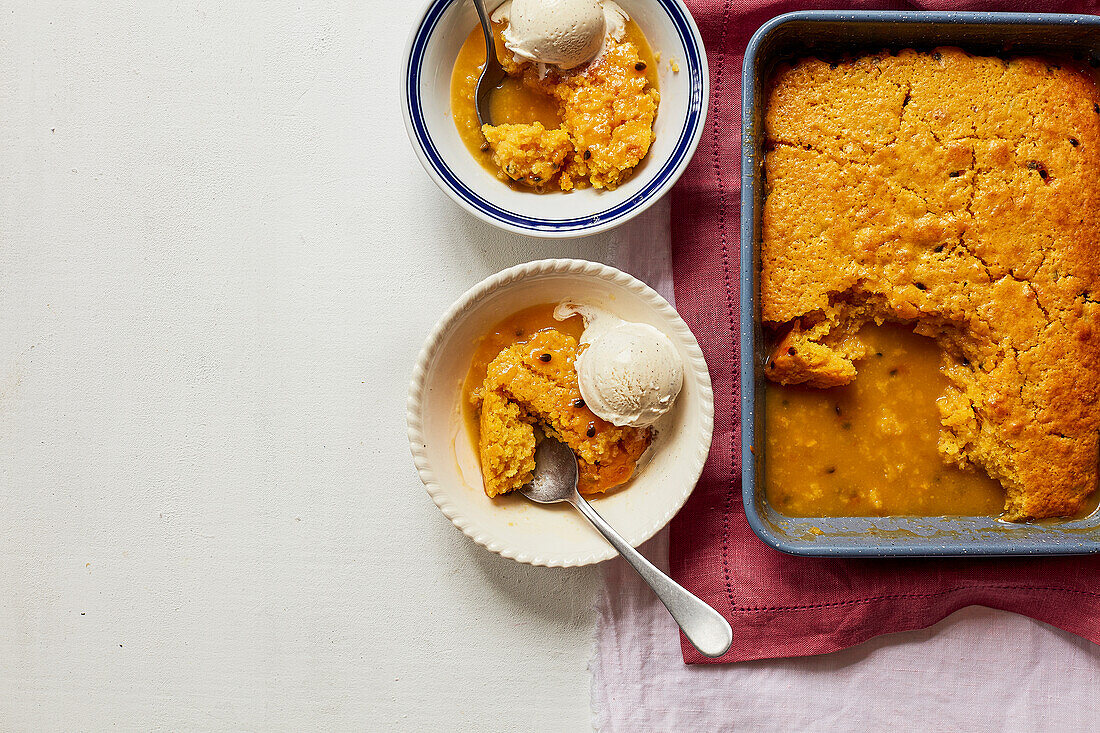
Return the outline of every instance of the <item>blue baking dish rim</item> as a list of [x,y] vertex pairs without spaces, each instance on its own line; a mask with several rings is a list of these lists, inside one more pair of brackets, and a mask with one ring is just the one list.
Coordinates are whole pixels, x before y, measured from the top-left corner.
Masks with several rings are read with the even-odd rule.
[[[826,22],[849,21],[888,23],[934,23],[956,25],[991,25],[1100,26],[1100,17],[1090,15],[983,12],[927,11],[797,11],[772,18],[755,31],[746,48],[742,73],[742,138],[740,347],[741,357],[742,500],[750,528],[766,544],[788,554],[815,557],[878,557],[1068,555],[1100,552],[1100,539],[1066,541],[1056,536],[1045,543],[1032,538],[974,543],[949,542],[922,544],[840,544],[824,541],[802,542],[785,539],[774,532],[758,509],[755,487],[757,466],[752,458],[755,441],[755,325],[756,303],[754,281],[756,267],[755,248],[755,154],[746,154],[753,138],[744,134],[754,123],[754,88],[745,81],[753,79],[759,50],[763,42],[776,28],[791,22]],[[873,526],[868,518],[819,518],[819,522],[843,520],[869,529]],[[789,517],[791,521],[812,522],[816,519]],[[919,521],[930,519],[900,517],[894,519]],[[979,520],[984,518],[961,517],[957,520]]]
[[683,162],[693,145],[694,132],[703,124],[702,73],[701,50],[695,42],[695,36],[691,33],[692,22],[683,7],[672,0],[656,0],[673,22],[687,54],[686,64],[690,87],[687,115],[672,155],[653,179],[628,200],[608,209],[589,216],[564,219],[549,219],[519,215],[497,206],[475,193],[454,174],[439,153],[428,131],[418,93],[425,50],[443,13],[455,0],[435,0],[429,7],[412,43],[406,75],[406,101],[413,130],[429,163],[454,194],[484,214],[508,225],[538,231],[578,231],[626,216],[639,207],[645,205],[651,195],[665,185],[672,174]]

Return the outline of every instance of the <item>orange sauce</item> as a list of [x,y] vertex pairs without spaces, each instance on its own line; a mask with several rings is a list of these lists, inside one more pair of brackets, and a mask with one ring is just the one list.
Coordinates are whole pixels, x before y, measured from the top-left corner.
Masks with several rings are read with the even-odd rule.
[[869,348],[869,355],[857,363],[858,375],[851,384],[826,390],[767,384],[764,477],[767,501],[780,513],[800,517],[823,516],[948,515],[997,516],[1003,511],[1004,488],[980,469],[963,469],[945,464],[937,446],[941,418],[936,403],[948,383],[940,370],[941,351],[935,342],[899,326],[867,326],[860,335]]

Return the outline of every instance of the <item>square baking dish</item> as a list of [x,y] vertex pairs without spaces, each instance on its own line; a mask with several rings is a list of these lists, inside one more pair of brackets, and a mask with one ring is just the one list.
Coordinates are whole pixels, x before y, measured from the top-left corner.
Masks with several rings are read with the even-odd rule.
[[1001,13],[883,11],[805,11],[781,15],[765,23],[750,40],[744,58],[742,101],[741,290],[742,492],[749,525],[763,541],[782,552],[807,556],[981,556],[1082,554],[1100,552],[1100,509],[1082,519],[1032,524],[1011,524],[987,516],[794,518],[777,512],[765,501],[761,468],[767,456],[755,436],[764,434],[764,350],[758,303],[763,180],[765,83],[776,62],[798,56],[956,45],[975,54],[1073,54],[1094,62],[1100,58],[1100,17],[1079,15]]

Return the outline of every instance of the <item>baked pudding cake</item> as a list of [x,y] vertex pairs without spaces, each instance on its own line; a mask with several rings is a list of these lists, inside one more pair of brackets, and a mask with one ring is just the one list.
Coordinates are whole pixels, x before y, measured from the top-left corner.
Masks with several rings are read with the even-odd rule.
[[1005,488],[1004,519],[1016,521],[1075,514],[1097,486],[1100,404],[1100,94],[1089,71],[1066,62],[1030,57],[1004,59],[975,56],[953,47],[927,52],[886,52],[835,62],[806,58],[776,70],[765,119],[767,139],[760,289],[762,319],[779,337],[764,370],[773,382],[827,389],[851,383],[870,350],[859,332],[866,324],[903,323],[938,342],[947,386],[937,402],[941,421],[937,446],[944,461],[962,467],[979,467]]
[[632,475],[639,459],[649,445],[650,430],[615,426],[592,413],[581,396],[575,366],[577,339],[548,327],[500,352],[488,365],[485,382],[471,393],[471,400],[480,413],[480,456],[487,495],[494,496],[516,489],[531,480],[534,469],[535,429],[551,433],[571,448],[578,457],[578,489],[583,494],[600,493],[625,483]]
[[683,365],[678,352],[667,336],[649,324],[629,322],[592,305],[567,301],[528,307],[502,320],[478,341],[463,388],[462,401],[469,434],[478,451],[485,493],[492,498],[518,489],[533,479],[536,445],[547,434],[568,445],[578,460],[578,491],[589,496],[625,485],[636,473],[640,460],[652,443],[660,420],[671,411],[683,384]]
[[[617,5],[606,0],[571,0],[570,4],[592,4],[616,20],[608,23],[602,49],[596,57],[573,68],[532,60],[514,53],[506,44],[512,4],[507,2],[492,15],[496,54],[509,76],[493,93],[490,104],[495,125],[479,125],[474,104],[475,89],[484,63],[484,40],[480,27],[474,28],[457,57],[452,77],[452,112],[459,133],[470,152],[501,179],[523,190],[564,191],[588,187],[614,189],[624,182],[648,152],[654,138],[653,125],[659,103],[656,62],[641,30]],[[546,5],[563,4],[561,0]]]

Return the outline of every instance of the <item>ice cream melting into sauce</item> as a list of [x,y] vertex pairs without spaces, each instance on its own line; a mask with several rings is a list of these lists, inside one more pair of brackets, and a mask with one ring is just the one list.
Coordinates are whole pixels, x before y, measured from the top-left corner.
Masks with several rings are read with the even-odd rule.
[[657,329],[647,324],[626,321],[594,307],[564,301],[555,309],[555,318],[560,320],[580,314],[585,324],[576,361],[580,392],[590,410],[601,418],[619,426],[643,427],[651,425],[671,409],[681,389],[683,381],[682,360],[670,339]]
[[493,22],[508,21],[508,26],[504,32],[505,45],[517,58],[538,64],[539,75],[544,77],[548,66],[555,66],[563,70],[573,69],[600,57],[605,50],[607,38],[622,40],[628,16],[613,0],[508,0],[492,13]]

